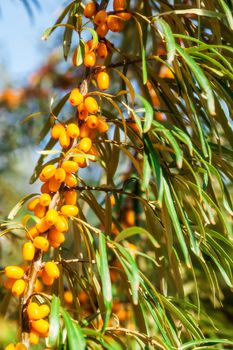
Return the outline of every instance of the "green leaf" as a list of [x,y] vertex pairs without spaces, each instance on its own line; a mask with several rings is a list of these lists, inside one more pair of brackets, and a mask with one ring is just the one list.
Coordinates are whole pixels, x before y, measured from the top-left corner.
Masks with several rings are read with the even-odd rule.
[[165,36],[167,48],[168,53],[167,60],[168,58],[168,63],[171,64],[174,59],[176,51],[176,45],[171,28],[170,27],[167,22],[162,19],[159,19],[158,21],[162,28]]
[[59,336],[60,332],[60,298],[55,295],[52,296],[51,306],[51,310],[49,318],[49,323],[50,325],[49,330],[48,345],[49,347],[53,347],[57,346]]
[[81,328],[76,324],[74,322],[70,316],[68,312],[63,309],[61,310],[65,325],[67,332],[68,343],[69,345],[69,350],[85,350],[86,348],[86,341],[82,332]]
[[145,109],[145,119],[143,128],[143,132],[145,133],[149,131],[153,120],[154,115],[154,111],[153,108],[149,102],[143,97],[137,94],[137,98],[139,98],[143,104]]
[[37,196],[35,195],[39,195],[36,193],[32,193],[34,194],[30,194],[24,197],[13,207],[8,216],[8,219],[11,220],[16,216],[18,212],[27,200],[32,199],[30,198]]
[[158,243],[154,238],[148,231],[143,228],[138,226],[134,226],[134,227],[127,228],[125,229],[116,236],[115,241],[116,242],[120,243],[119,242],[126,239],[138,234],[141,235],[145,235],[151,241],[154,246],[158,248],[159,247]]
[[89,50],[93,50],[96,46],[98,44],[98,40],[99,41],[97,32],[93,29],[88,27],[84,27],[83,26],[82,31],[89,31],[91,33],[93,42],[92,45],[91,49]]
[[138,21],[136,17],[133,17],[136,23],[137,28],[138,30],[140,42],[141,48],[142,67],[143,82],[144,86],[147,82],[148,76],[147,69],[146,56],[146,52],[143,41],[143,34],[140,22]]

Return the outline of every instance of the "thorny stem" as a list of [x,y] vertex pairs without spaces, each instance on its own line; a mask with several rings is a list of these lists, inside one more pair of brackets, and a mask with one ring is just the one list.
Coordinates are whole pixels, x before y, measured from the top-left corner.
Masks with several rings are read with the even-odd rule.
[[98,191],[107,192],[112,192],[124,195],[129,196],[133,198],[138,198],[138,196],[130,192],[125,192],[123,188],[117,189],[112,187],[102,186],[90,186],[84,185],[86,186],[76,186],[75,189],[81,191],[86,191],[84,190],[91,191]]

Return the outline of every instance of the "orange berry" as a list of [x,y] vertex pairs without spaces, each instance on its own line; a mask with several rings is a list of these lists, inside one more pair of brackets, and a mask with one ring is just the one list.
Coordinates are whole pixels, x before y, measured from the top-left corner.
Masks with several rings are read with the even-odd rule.
[[78,207],[77,207],[73,205],[64,205],[61,207],[61,211],[64,216],[70,217],[77,216],[77,215],[79,211]]
[[68,205],[75,205],[77,201],[77,192],[74,190],[70,190],[66,191],[64,195],[65,199],[65,203]]
[[27,346],[22,343],[17,343],[15,347],[15,350],[28,350]]
[[69,137],[73,138],[77,138],[79,136],[80,132],[79,128],[76,124],[72,123],[70,123],[67,127],[67,131],[66,129],[68,136],[69,134]]
[[42,274],[41,275],[43,283],[47,286],[51,286],[54,282],[54,279],[49,277],[45,271],[46,270],[42,270]]
[[35,211],[34,210],[36,206],[39,202],[39,198],[38,197],[36,198],[31,199],[27,205],[27,209],[31,211]]
[[85,97],[84,104],[87,110],[90,114],[96,114],[98,111],[99,107],[97,101],[92,97],[90,96],[86,98]]
[[38,304],[34,302],[30,302],[28,306],[27,307],[27,313],[29,320],[36,320],[40,319],[39,305]]
[[39,201],[40,205],[45,206],[45,207],[49,205],[51,201],[51,196],[48,194],[42,194],[39,199]]
[[73,295],[71,291],[65,291],[64,294],[64,299],[67,304],[72,304],[73,300]]
[[49,186],[49,181],[46,182],[42,185],[40,189],[41,193],[45,193],[49,194],[50,193]]
[[93,17],[96,13],[96,6],[94,2],[91,2],[87,4],[84,9],[84,15],[86,18],[90,18]]
[[54,262],[50,261],[45,263],[45,267],[44,268],[47,274],[50,278],[56,279],[60,276],[60,272],[57,266]]
[[4,271],[6,276],[9,278],[13,279],[17,279],[17,280],[22,278],[24,275],[24,271],[21,267],[17,266],[7,266]]
[[122,10],[126,9],[127,5],[126,0],[114,0],[113,3],[113,7],[114,11]]
[[100,25],[106,22],[107,18],[107,12],[105,10],[102,10],[98,11],[94,18],[94,23],[99,26]]
[[7,278],[4,283],[4,287],[7,289],[12,289],[12,287],[16,280],[11,278]]
[[[47,221],[45,217],[41,219],[39,223],[36,224],[36,228],[39,233],[43,233],[47,231],[50,227],[51,226]],[[39,235],[34,236],[36,237]]]
[[56,222],[58,218],[58,212],[54,209],[49,209],[46,214],[45,218],[48,224],[50,225],[54,225]]
[[61,124],[55,124],[52,128],[51,133],[51,137],[54,139],[59,139],[59,137],[61,133],[61,132],[65,130],[64,126]]
[[88,51],[86,52],[85,53],[89,52],[90,49],[92,52],[92,50],[96,50],[99,46],[99,42],[97,42],[94,46],[93,41],[93,39],[89,40],[88,40],[86,44],[88,46]]
[[107,57],[108,53],[107,47],[104,43],[100,43],[98,49],[97,48],[97,53],[100,58],[105,59]]
[[90,135],[90,130],[85,122],[80,128],[80,138],[89,137]]
[[50,192],[57,192],[59,189],[61,185],[61,182],[57,180],[56,180],[55,176],[49,180],[49,188]]
[[28,242],[24,243],[22,250],[23,259],[27,261],[32,261],[34,258],[35,252],[35,248],[32,242]]
[[97,128],[98,124],[98,117],[95,115],[92,115],[88,116],[86,123],[88,127],[88,128],[93,129]]
[[122,13],[118,13],[117,16],[126,21],[131,19],[132,16],[131,13],[127,12],[120,12]]
[[[89,154],[94,155],[92,156],[98,157],[99,155],[99,153],[97,149],[95,148],[97,147],[92,146],[92,147],[89,152]],[[90,159],[90,161],[95,162],[96,162],[96,159]]]
[[92,146],[92,142],[90,138],[86,137],[84,137],[80,142],[78,146],[78,148],[82,151],[86,153],[90,150]]
[[38,231],[37,226],[38,225],[35,225],[33,226],[27,231],[26,236],[27,239],[31,239],[34,238],[39,235],[40,232]]
[[56,181],[60,183],[64,181],[66,176],[66,173],[64,169],[63,168],[60,168],[56,169],[56,171],[54,177]]
[[78,168],[77,162],[76,164],[74,161],[71,161],[67,160],[69,161],[64,161],[62,164],[62,168],[68,173],[77,172]]
[[72,106],[78,106],[82,101],[83,103],[83,95],[81,94],[79,89],[77,88],[76,88],[72,90],[69,97],[69,101]]
[[105,37],[107,34],[109,30],[109,29],[106,23],[103,23],[99,25],[98,26],[96,30],[97,33],[100,38],[105,38]]
[[99,88],[99,89],[103,90],[107,90],[109,88],[110,80],[108,73],[105,72],[101,72],[97,74],[97,84]]
[[107,21],[107,25],[110,30],[114,32],[120,32],[123,28],[123,21],[119,18],[115,17],[117,16],[109,15]]
[[59,231],[55,228],[55,227],[51,229],[48,234],[48,238],[49,242],[56,243],[60,245],[61,244],[65,241],[65,237],[63,233]]
[[39,309],[40,319],[45,318],[50,314],[50,308],[47,304],[43,304],[39,306]]
[[76,186],[78,182],[76,178],[73,174],[69,174],[69,172],[66,176],[65,180],[65,184],[70,187],[74,187]]
[[43,252],[47,252],[49,248],[49,244],[48,240],[44,237],[40,236],[38,236],[34,238],[33,243],[35,247],[36,248],[42,250]]
[[61,244],[62,243],[55,242],[57,241],[49,240],[50,246],[54,248],[55,249],[59,248]]
[[8,344],[4,349],[5,350],[15,350],[15,345],[12,343]]
[[94,66],[96,62],[96,56],[94,52],[90,52],[86,54],[85,53],[84,60],[84,65],[88,68],[90,68]]
[[109,127],[106,121],[100,118],[99,119],[99,120],[97,128],[99,132],[103,132],[103,133],[108,131]]
[[41,283],[39,279],[36,279],[34,287],[34,292],[38,293],[42,291],[43,289],[42,283]]
[[49,328],[49,324],[46,320],[40,319],[41,320],[32,321],[32,328],[39,333],[43,334],[48,332]]
[[[84,167],[82,166],[86,165],[86,158],[80,154],[83,154],[83,152],[79,150],[77,151],[79,152],[75,152],[79,154],[77,155],[72,159],[80,166],[78,167]],[[66,204],[68,204],[67,202]]]
[[43,218],[45,215],[46,211],[46,207],[45,207],[38,203],[35,208],[34,211],[35,216],[37,216],[39,218]]
[[86,108],[85,107],[84,103],[81,103],[78,107],[78,116],[80,120],[85,120],[88,115],[88,112]]
[[31,330],[29,334],[29,338],[30,344],[34,344],[35,345],[39,343],[39,333],[34,330]]
[[66,148],[68,148],[70,144],[70,138],[66,131],[64,131],[66,130],[62,131],[59,138],[59,142],[61,146],[61,147]]
[[52,164],[48,164],[50,165],[45,166],[41,172],[40,175],[40,180],[44,182],[48,181],[50,179],[54,176],[56,169],[54,165]]
[[15,296],[21,296],[23,293],[25,289],[26,285],[25,281],[23,279],[19,279],[16,281],[15,282],[12,287],[12,294]]
[[55,224],[55,228],[60,232],[64,232],[68,231],[69,225],[68,227],[68,222],[67,217],[66,219],[63,215],[59,215],[56,223]]

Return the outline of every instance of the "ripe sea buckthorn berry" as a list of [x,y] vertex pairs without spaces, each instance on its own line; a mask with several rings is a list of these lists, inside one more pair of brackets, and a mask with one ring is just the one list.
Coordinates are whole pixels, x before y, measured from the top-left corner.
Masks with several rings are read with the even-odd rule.
[[117,16],[126,21],[131,19],[132,16],[131,13],[127,12],[120,12],[122,13],[118,13]]
[[64,181],[66,176],[66,173],[64,169],[63,168],[60,168],[56,169],[56,171],[54,177],[56,180],[57,181],[60,183]]
[[78,207],[77,207],[73,205],[64,205],[61,207],[61,211],[64,216],[70,217],[77,216],[77,215],[79,211]]
[[[96,157],[100,156],[99,155],[99,153],[97,149],[95,148],[97,147],[92,146],[92,147],[89,152],[90,154]],[[95,162],[96,162],[96,159],[90,159],[90,161]]]
[[84,60],[84,65],[88,68],[90,68],[94,66],[96,62],[96,56],[94,52],[90,52],[86,54],[85,53]]
[[99,89],[103,90],[107,90],[109,87],[110,81],[108,73],[104,72],[101,72],[97,74],[97,84],[99,88]]
[[69,161],[64,161],[62,164],[62,168],[68,173],[77,172],[78,168],[77,162],[76,164],[74,161],[71,161],[67,160]]
[[92,97],[90,96],[86,98],[85,97],[84,104],[87,110],[90,114],[96,114],[98,111],[99,106],[98,105],[97,101]]
[[[83,154],[83,152],[79,150],[77,150],[79,151],[75,153],[79,153],[72,159],[80,166],[78,167],[84,167],[82,166],[86,165],[86,158],[80,154]],[[66,204],[68,204],[67,202]]]
[[51,133],[51,137],[54,139],[59,139],[59,137],[61,133],[61,132],[65,130],[64,126],[61,124],[55,124],[52,128]]
[[39,333],[34,330],[31,330],[29,334],[29,340],[30,344],[34,344],[35,345],[39,343]]
[[105,120],[104,120],[100,118],[99,117],[99,122],[97,128],[99,132],[103,132],[103,133],[108,131],[109,127]]
[[66,191],[64,195],[65,199],[65,204],[68,205],[75,205],[77,201],[77,192],[74,190],[70,190]]
[[54,279],[49,277],[44,269],[43,271],[42,269],[42,273],[41,275],[43,283],[47,286],[51,286],[54,282]]
[[98,42],[95,44],[94,45],[93,39],[89,39],[91,40],[88,40],[86,44],[88,47],[88,49],[92,51],[92,50],[96,50],[99,46],[99,42]]
[[98,11],[94,18],[94,23],[99,26],[100,25],[106,22],[107,18],[107,12],[105,10],[102,10]]
[[51,201],[51,196],[48,194],[42,194],[39,199],[39,201],[40,205],[45,206],[45,207],[49,205]]
[[98,117],[95,115],[92,115],[88,116],[86,123],[88,127],[88,128],[93,129],[97,128],[98,124]]
[[48,332],[49,328],[49,324],[46,320],[40,319],[41,320],[32,321],[32,328],[39,333],[43,334]]
[[55,228],[60,232],[64,232],[68,231],[69,225],[68,227],[68,222],[67,217],[66,219],[63,215],[59,215],[58,218],[57,223],[56,221]]
[[114,0],[113,3],[113,7],[114,11],[121,10],[122,10],[126,9],[127,5],[126,0]]
[[90,150],[92,146],[92,142],[90,138],[86,137],[84,137],[80,142],[78,146],[78,148],[82,151],[86,153]]
[[4,282],[4,287],[7,289],[12,289],[12,287],[16,280],[11,278],[7,278]]
[[108,53],[107,47],[104,43],[100,43],[98,49],[97,48],[97,53],[100,58],[105,59],[107,57]]
[[29,320],[39,320],[40,318],[40,312],[39,305],[36,303],[32,302],[28,305],[27,310],[27,312]]
[[81,103],[78,107],[78,116],[80,120],[85,120],[88,115],[88,112],[84,104],[85,103]]
[[33,243],[35,247],[36,248],[42,250],[43,252],[47,252],[49,248],[49,244],[48,240],[44,237],[41,236],[37,236],[33,241]]
[[15,350],[28,350],[27,346],[22,343],[17,343],[15,347]]
[[46,182],[42,185],[40,189],[41,193],[45,193],[49,194],[50,193],[49,186],[49,181]]
[[34,292],[38,293],[41,292],[42,292],[43,288],[42,284],[39,279],[36,279],[36,281],[34,287]]
[[89,137],[90,135],[90,130],[85,122],[80,128],[80,138]]
[[80,132],[79,128],[76,124],[72,123],[71,123],[67,126],[67,130],[66,130],[68,135],[72,138],[77,138],[79,136]]
[[55,229],[51,230],[53,231],[49,231],[48,235],[48,239],[51,245],[53,246],[54,244],[58,244],[59,246],[65,241],[65,237],[63,233]]
[[[39,223],[36,224],[36,228],[39,233],[43,233],[47,231],[50,227],[51,225],[46,221],[45,217],[41,219]],[[36,237],[39,235],[35,236]]]
[[120,32],[123,28],[123,24],[124,24],[122,20],[121,19],[116,17],[117,16],[110,15],[109,17],[108,15],[107,24],[108,28],[113,32]]
[[76,178],[73,174],[69,174],[69,172],[66,176],[65,180],[65,184],[70,187],[74,187],[76,186],[78,182]]
[[39,202],[39,198],[38,197],[36,198],[31,199],[27,205],[27,209],[31,211],[35,211],[34,210],[36,206]]
[[57,266],[54,262],[50,261],[45,263],[45,267],[44,268],[47,274],[50,278],[56,279],[60,276],[60,272]]
[[35,253],[35,248],[32,242],[28,242],[24,243],[22,250],[23,259],[27,261],[32,261],[34,257]]
[[8,344],[4,349],[5,350],[15,350],[15,345],[12,343]]
[[40,232],[38,231],[37,226],[38,225],[35,225],[33,226],[27,231],[26,236],[27,239],[31,239],[34,238],[39,235]]
[[54,165],[52,164],[45,166],[42,170],[40,174],[40,180],[44,182],[48,181],[50,179],[54,176],[56,169]]
[[105,38],[105,37],[107,34],[109,30],[109,29],[106,23],[103,23],[99,25],[98,26],[96,30],[97,33],[100,38]]
[[72,106],[78,106],[82,101],[83,103],[83,95],[81,94],[79,89],[77,88],[76,88],[72,90],[69,97],[69,101]]
[[86,18],[90,18],[93,17],[96,13],[96,6],[94,2],[91,2],[87,4],[84,9],[84,15]]
[[59,243],[53,240],[49,240],[50,246],[54,248],[55,249],[59,248],[61,244],[62,243]]
[[64,294],[64,299],[67,304],[72,304],[73,300],[73,295],[71,291],[65,291]]
[[7,266],[4,271],[6,276],[9,278],[16,279],[21,279],[24,275],[24,271],[21,267],[17,266]]
[[59,137],[59,142],[61,146],[61,147],[66,148],[68,148],[70,144],[70,138],[66,131],[64,131],[66,130],[62,131]]
[[35,216],[37,216],[39,218],[43,218],[46,212],[46,207],[43,206],[39,203],[38,203],[35,208],[34,211]]
[[61,185],[61,182],[57,180],[56,180],[55,176],[49,180],[49,190],[52,192],[57,192],[59,189]]
[[43,304],[39,306],[39,309],[40,319],[45,318],[50,314],[50,308],[47,304]]
[[26,285],[25,281],[22,279],[18,279],[13,285],[11,291],[12,289],[12,294],[15,296],[21,296],[23,293],[25,289]]
[[56,222],[58,218],[58,212],[54,209],[49,209],[46,214],[45,218],[48,224],[50,225],[54,225]]

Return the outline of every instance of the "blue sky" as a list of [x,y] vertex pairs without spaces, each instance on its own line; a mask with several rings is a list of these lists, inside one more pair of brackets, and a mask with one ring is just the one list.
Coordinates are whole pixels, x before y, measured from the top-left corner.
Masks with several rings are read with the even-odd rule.
[[16,82],[24,80],[34,70],[43,62],[46,60],[46,54],[53,43],[52,39],[46,42],[41,40],[41,36],[44,30],[52,25],[55,21],[60,11],[64,4],[64,1],[44,0],[40,0],[41,10],[39,10],[34,7],[34,17],[32,20],[29,16],[20,0],[4,0],[4,6],[1,2],[0,7],[1,11],[0,18],[0,63],[1,85],[2,86],[6,80],[10,79]]

